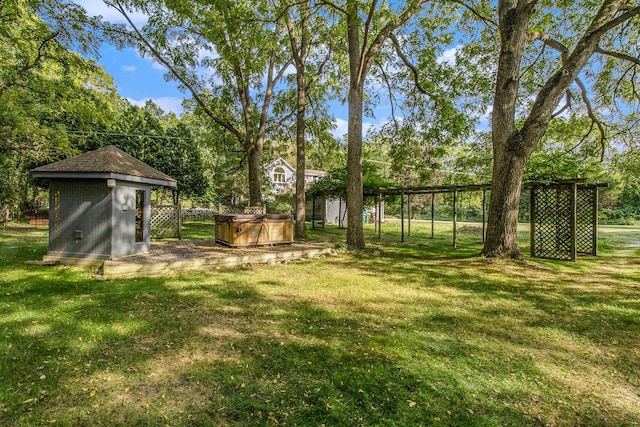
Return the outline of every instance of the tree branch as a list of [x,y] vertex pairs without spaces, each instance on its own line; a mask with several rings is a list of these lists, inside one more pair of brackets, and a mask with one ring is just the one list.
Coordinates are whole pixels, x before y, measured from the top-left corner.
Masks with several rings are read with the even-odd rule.
[[419,79],[419,73],[416,67],[413,65],[402,51],[400,44],[394,33],[390,33],[389,38],[390,38],[398,56],[402,60],[405,65],[411,72],[413,79],[415,85],[419,92],[425,95],[431,95],[421,86]]
[[568,89],[565,93],[565,104],[561,109],[551,115],[552,119],[557,117],[569,108],[571,107],[571,94],[569,90]]
[[578,78],[574,80],[579,87],[581,91],[581,95],[584,103],[587,110],[587,115],[598,128],[600,134],[601,156],[601,161],[604,157],[605,146],[606,140],[606,131],[604,125],[600,119],[596,116],[592,108],[591,103],[588,96],[588,92],[586,87],[582,81]]
[[383,79],[387,87],[387,90],[389,94],[390,103],[391,107],[391,115],[394,126],[396,133],[399,131],[399,127],[397,121],[395,113],[395,98],[387,75],[385,71],[383,66],[377,60],[376,62],[382,74]]
[[316,73],[313,74],[305,88],[305,92],[308,92],[315,83],[322,75],[326,66],[330,63],[333,51],[333,47],[330,40],[327,52]]
[[529,34],[529,41],[539,40],[543,42],[545,46],[548,46],[557,51],[561,54],[561,58],[564,63],[569,53],[569,49],[565,45],[560,42],[556,40],[551,38],[546,32],[540,31],[536,31]]
[[632,8],[624,8],[625,12],[624,13],[609,21],[597,29],[599,32],[604,33],[629,20],[640,14],[640,5]]
[[[273,94],[274,89],[278,81],[281,79],[289,65],[293,64],[294,58],[290,57],[288,61],[281,67],[274,77],[273,73],[275,66],[277,52],[275,48],[273,48],[270,55],[266,89],[260,119],[260,125],[259,130],[262,134],[266,133],[267,127],[266,125],[268,117],[269,108]],[[275,35],[277,37],[279,30],[279,24],[276,24]]]
[[[368,40],[369,32],[375,9],[377,5],[377,0],[373,0],[370,6],[369,12],[364,27],[364,34],[363,39],[362,46],[368,46]],[[362,67],[365,61],[366,49],[362,49],[360,60],[360,71],[359,75],[362,75]]]
[[319,4],[327,6],[333,9],[346,16],[350,15],[349,14],[347,10],[343,8],[342,8],[335,4],[331,2],[325,0],[321,0]]
[[0,87],[0,96],[2,96],[7,90],[13,86],[18,85],[21,77],[29,71],[39,66],[41,63],[45,55],[44,51],[47,44],[55,40],[59,33],[55,32],[50,34],[44,39],[41,42],[38,47],[37,54],[33,61],[24,65],[13,77],[10,82]]
[[267,133],[273,131],[277,129],[297,114],[296,113],[295,111],[291,111],[271,126],[265,128],[265,133]]
[[381,48],[384,42],[394,30],[408,21],[420,8],[424,4],[431,0],[417,0],[415,4],[407,9],[398,17],[391,22],[385,25],[380,31],[377,36],[368,48],[363,44],[363,54],[362,58],[364,59],[361,63],[361,72],[368,69],[377,54]]
[[489,26],[489,24],[495,28],[498,28],[498,23],[494,20],[491,18],[487,17],[483,15],[478,11],[473,6],[468,4],[463,1],[459,0],[452,0],[452,2],[460,5],[467,9],[474,15],[479,18],[479,19],[485,23],[485,25]]
[[595,51],[597,53],[612,57],[633,63],[636,65],[640,66],[640,58],[629,55],[624,53],[607,50],[597,47]]
[[213,112],[199,95],[194,86],[188,82],[185,76],[181,75],[171,63],[150,43],[133,22],[119,0],[114,0],[112,5],[127,21],[137,36],[137,40],[146,46],[157,60],[168,69],[170,73],[184,85],[191,94],[196,102],[202,109],[208,117],[209,117],[217,124],[228,130],[241,142],[243,142],[243,134],[230,123],[223,119]]

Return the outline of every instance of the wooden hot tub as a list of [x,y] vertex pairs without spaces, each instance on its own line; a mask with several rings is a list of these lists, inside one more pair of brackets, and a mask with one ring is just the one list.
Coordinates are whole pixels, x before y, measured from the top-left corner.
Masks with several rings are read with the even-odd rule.
[[215,238],[217,242],[233,247],[267,245],[276,244],[288,244],[293,243],[293,217],[289,215],[268,214],[264,215],[244,214],[220,214],[215,217],[216,224],[215,227]]

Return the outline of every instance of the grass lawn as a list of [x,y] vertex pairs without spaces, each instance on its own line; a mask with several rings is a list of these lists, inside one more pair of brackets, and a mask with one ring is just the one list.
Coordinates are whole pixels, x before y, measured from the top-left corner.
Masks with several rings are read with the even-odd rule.
[[[438,223],[435,239],[430,239],[430,224],[412,223],[412,235],[401,245],[398,224],[384,224],[382,242],[373,239],[374,229],[368,225],[369,249],[356,252],[340,250],[336,256],[278,265],[188,273],[174,276],[117,280],[102,279],[83,268],[29,266],[22,261],[40,259],[46,252],[46,230],[12,227],[0,232],[0,426],[63,425],[73,426],[116,425],[224,426],[231,425],[369,426],[460,425],[480,426],[563,425],[619,426],[640,424],[640,227],[601,228],[600,257],[582,257],[576,263],[541,260],[491,262],[475,256],[482,246],[474,225],[461,235],[457,250],[451,248],[450,224]],[[325,232],[311,231],[311,238],[344,242],[344,231],[329,227]],[[186,227],[185,236],[206,237],[208,230]]]

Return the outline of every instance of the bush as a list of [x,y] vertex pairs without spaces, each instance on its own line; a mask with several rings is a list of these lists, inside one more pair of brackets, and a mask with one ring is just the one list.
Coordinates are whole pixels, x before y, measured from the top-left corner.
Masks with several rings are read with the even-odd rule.
[[292,214],[293,209],[291,203],[287,201],[279,200],[275,200],[273,201],[268,201],[264,204],[266,204],[266,212],[273,214],[288,214],[286,215]]

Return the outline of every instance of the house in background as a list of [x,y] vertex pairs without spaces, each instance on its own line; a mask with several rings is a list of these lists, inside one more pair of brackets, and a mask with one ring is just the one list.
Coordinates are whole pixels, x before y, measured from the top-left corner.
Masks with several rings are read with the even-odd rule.
[[131,156],[114,146],[108,146],[47,165],[33,169],[32,176],[49,179],[49,240],[48,253],[43,261],[57,261],[68,264],[95,264],[99,261],[150,251],[150,201],[151,185],[175,187],[178,183],[172,178]]
[[[306,204],[306,220],[313,220],[320,221],[331,224],[337,224],[342,227],[346,227],[347,222],[346,205],[346,201],[339,198],[334,198],[323,196],[307,197]],[[290,194],[295,191],[296,170],[283,158],[280,157],[275,160],[264,167],[264,171],[269,183],[272,193],[276,195],[286,194]],[[319,170],[305,169],[305,187],[308,188],[321,178],[327,175],[327,172]],[[375,207],[366,210],[375,212]]]
[[295,187],[296,171],[287,161],[280,157],[263,167],[264,168],[264,172],[267,177],[272,194],[278,194]]

